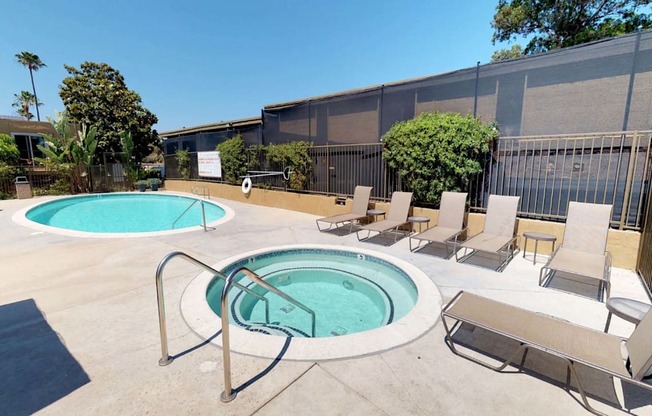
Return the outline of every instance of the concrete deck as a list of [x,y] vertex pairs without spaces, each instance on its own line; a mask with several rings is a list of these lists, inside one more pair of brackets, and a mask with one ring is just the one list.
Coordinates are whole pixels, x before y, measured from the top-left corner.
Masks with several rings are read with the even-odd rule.
[[[338,415],[531,414],[584,414],[577,391],[565,389],[566,369],[560,361],[535,352],[528,355],[525,372],[511,368],[499,374],[453,354],[443,341],[444,331],[440,321],[416,341],[398,348],[361,358],[314,362],[263,359],[234,353],[232,357],[233,384],[239,392],[236,400],[226,405],[218,399],[223,389],[222,350],[198,338],[188,327],[180,313],[179,302],[184,289],[201,270],[180,260],[169,263],[164,278],[171,355],[177,358],[168,367],[159,367],[160,345],[154,277],[158,262],[167,254],[178,249],[210,265],[245,251],[278,245],[312,243],[362,247],[400,257],[424,271],[439,287],[445,301],[462,289],[601,330],[608,314],[604,304],[583,296],[538,286],[538,272],[546,257],[540,255],[533,266],[531,253],[515,258],[502,273],[429,255],[409,252],[405,238],[392,246],[357,241],[355,235],[340,236],[316,231],[315,216],[215,199],[235,210],[235,218],[214,231],[128,239],[76,238],[40,232],[15,224],[10,218],[16,211],[47,198],[0,201],[0,414],[89,415],[193,414],[256,415],[301,414]],[[621,414],[610,377],[586,369],[586,389],[594,393],[591,405],[608,414]],[[630,270],[612,270],[612,295],[648,300],[638,276]],[[652,414],[652,392],[627,385],[623,386],[624,403],[632,414]],[[500,355],[506,341],[467,330],[467,343],[482,351]],[[634,325],[614,316],[609,333],[628,337]],[[591,294],[591,285],[576,285],[565,289]]]

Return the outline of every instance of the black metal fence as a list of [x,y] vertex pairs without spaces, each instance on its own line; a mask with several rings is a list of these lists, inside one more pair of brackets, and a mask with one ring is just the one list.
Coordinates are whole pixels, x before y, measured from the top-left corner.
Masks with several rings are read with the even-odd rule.
[[[508,137],[497,140],[491,153],[487,155],[484,172],[470,184],[471,210],[484,211],[490,194],[520,196],[519,216],[549,220],[564,220],[569,201],[576,201],[611,204],[615,207],[611,224],[621,229],[641,230],[644,194],[648,188],[652,155],[652,131],[604,133],[576,135]],[[363,144],[359,145],[329,145],[312,147],[309,152],[313,162],[309,182],[301,192],[335,195],[352,195],[356,185],[373,186],[373,199],[389,200],[392,191],[405,189],[397,174],[389,168],[382,158],[382,144]],[[288,190],[287,182],[280,176],[254,178],[254,186]],[[256,158],[258,170],[282,171],[286,166],[268,165],[261,154],[249,152],[249,159]],[[167,178],[179,178],[175,156],[166,156]],[[191,180],[208,180],[225,182],[219,179],[200,178],[197,174],[196,154],[191,154]],[[423,201],[414,201],[418,205],[429,205]]]

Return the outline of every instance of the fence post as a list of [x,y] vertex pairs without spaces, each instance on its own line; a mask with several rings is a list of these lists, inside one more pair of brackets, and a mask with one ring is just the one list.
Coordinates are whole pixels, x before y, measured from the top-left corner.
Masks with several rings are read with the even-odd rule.
[[635,160],[638,150],[639,132],[634,132],[630,149],[630,155],[628,163],[628,169],[625,184],[625,189],[623,197],[623,202],[619,227],[622,231],[627,224],[627,222],[629,215],[629,202],[634,173]]

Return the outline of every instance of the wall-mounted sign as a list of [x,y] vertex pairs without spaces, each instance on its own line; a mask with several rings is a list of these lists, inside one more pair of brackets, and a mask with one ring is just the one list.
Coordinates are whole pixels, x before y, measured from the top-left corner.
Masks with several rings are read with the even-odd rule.
[[220,153],[216,151],[206,151],[204,152],[198,152],[198,174],[202,177],[206,177],[221,178],[221,164]]

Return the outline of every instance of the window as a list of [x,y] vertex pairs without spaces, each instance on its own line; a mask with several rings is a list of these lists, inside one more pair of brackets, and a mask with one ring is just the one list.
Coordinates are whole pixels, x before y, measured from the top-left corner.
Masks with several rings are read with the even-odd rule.
[[33,163],[34,157],[44,157],[45,155],[38,149],[37,145],[45,146],[45,141],[43,137],[37,134],[29,133],[12,133],[13,136],[20,153],[21,162],[25,163]]

